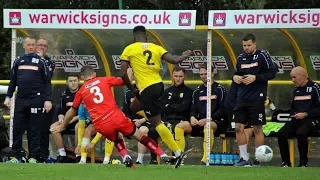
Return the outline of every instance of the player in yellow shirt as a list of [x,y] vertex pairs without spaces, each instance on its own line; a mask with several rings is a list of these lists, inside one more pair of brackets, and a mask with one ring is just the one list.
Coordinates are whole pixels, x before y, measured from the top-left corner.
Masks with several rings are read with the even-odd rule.
[[[170,130],[162,123],[161,116],[161,103],[160,98],[164,91],[164,87],[160,73],[161,63],[162,59],[172,64],[177,64],[188,58],[193,53],[190,50],[183,52],[181,56],[174,56],[169,53],[162,47],[152,43],[148,43],[147,40],[146,30],[144,26],[137,26],[133,29],[134,43],[127,46],[124,50],[120,58],[121,60],[121,77],[123,78],[124,82],[129,89],[135,96],[135,98],[131,105],[131,110],[135,113],[141,110],[144,110],[148,120],[156,129],[162,140],[175,154],[176,159],[175,168],[179,167],[182,161],[185,157],[186,151],[185,153],[181,151],[176,143]],[[137,83],[138,90],[132,85],[128,77],[127,72],[129,65],[132,67]]]

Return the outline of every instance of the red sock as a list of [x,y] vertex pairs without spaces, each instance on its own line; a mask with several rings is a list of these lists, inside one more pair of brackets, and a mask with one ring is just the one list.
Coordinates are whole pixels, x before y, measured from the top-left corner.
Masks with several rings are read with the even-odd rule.
[[126,155],[128,155],[128,153],[124,142],[123,139],[118,139],[120,140],[115,141],[115,145],[118,151],[121,155],[123,157]]
[[142,136],[141,140],[140,141],[141,145],[142,144],[154,153],[158,155],[159,156],[163,155],[164,154],[165,154],[161,148],[150,138],[146,136]]

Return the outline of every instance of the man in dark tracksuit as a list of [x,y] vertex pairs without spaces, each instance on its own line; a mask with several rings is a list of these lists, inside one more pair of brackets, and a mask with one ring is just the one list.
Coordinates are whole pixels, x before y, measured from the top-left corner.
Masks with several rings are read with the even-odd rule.
[[[41,136],[40,153],[40,157],[38,161],[41,163],[46,162],[46,161],[49,156],[49,136],[50,132],[49,129],[53,119],[53,115],[52,112],[54,111],[51,111],[47,113],[46,112],[43,121],[41,121]],[[55,63],[50,57],[46,55],[48,48],[48,42],[46,39],[42,38],[37,40],[37,51],[45,60],[48,70],[48,75],[50,80],[50,84],[51,86],[51,82],[55,69]],[[52,88],[53,87],[49,88],[52,89]]]
[[[214,132],[223,131],[225,125],[224,125],[227,120],[217,119],[217,114],[223,114],[224,108],[224,101],[226,94],[226,88],[222,85],[218,83],[213,80],[214,74],[212,67],[212,82],[211,88],[212,86],[211,97],[211,124],[210,122],[211,128],[209,133],[206,128],[204,128],[207,120],[206,117],[206,113],[207,89],[206,85],[207,79],[207,66],[205,62],[204,64],[200,66],[200,77],[204,84],[195,89],[193,93],[192,98],[190,117],[190,122],[184,121],[176,125],[175,130],[175,138],[177,143],[182,150],[185,150],[181,146],[185,146],[185,142],[184,133],[191,133],[192,136],[202,136],[204,133],[205,138],[208,132],[210,135],[210,143],[211,151],[214,141]],[[204,140],[203,144],[204,152],[201,161],[202,164],[205,164],[206,160],[206,154],[211,152],[207,152],[206,145],[206,137]]]
[[240,54],[237,58],[236,71],[233,77],[233,81],[238,84],[237,99],[236,105],[234,111],[236,126],[236,136],[240,151],[240,161],[234,165],[237,166],[251,166],[247,152],[247,142],[244,130],[244,125],[252,125],[254,130],[256,147],[264,144],[264,135],[262,131],[262,127],[266,122],[264,101],[265,102],[267,94],[268,81],[276,77],[277,70],[273,63],[269,54],[264,51],[256,49],[256,40],[254,34],[246,34],[242,40],[242,43],[244,52]]
[[13,123],[13,141],[12,150],[13,156],[9,162],[13,163],[17,163],[21,162],[22,138],[25,131],[27,130],[29,153],[29,163],[36,163],[40,155],[40,124],[43,119],[44,113],[45,111],[49,112],[52,106],[51,101],[51,92],[48,71],[45,60],[35,53],[36,51],[36,40],[32,37],[27,37],[24,41],[24,46],[26,54],[17,58],[14,62],[10,77],[10,82],[5,102],[5,105],[10,107],[10,101],[17,85],[18,89],[17,96],[15,103],[15,107]]
[[307,167],[308,159],[308,143],[307,139],[309,135],[313,133],[318,131],[320,118],[320,85],[307,78],[307,72],[301,67],[297,67],[292,70],[290,75],[295,85],[293,92],[291,107],[291,111],[290,113],[292,120],[286,123],[285,126],[280,129],[278,133],[278,142],[282,159],[282,167],[289,167],[291,166],[289,150],[288,141],[288,137],[296,136],[297,138],[300,157],[299,167]]
[[[68,110],[69,110],[73,103],[74,97],[79,88],[80,78],[79,80],[79,75],[74,73],[69,73],[67,79],[67,84],[68,88],[61,94],[60,103],[60,107],[58,111],[58,121],[54,122],[51,126],[50,129],[54,129],[55,127],[60,125],[63,122],[64,116]],[[58,150],[59,155],[58,155],[57,159],[57,163],[64,163],[68,161],[66,152],[64,147],[63,140],[63,136],[62,138],[63,133],[52,133],[51,135],[54,142]],[[78,120],[78,116],[75,116],[66,128],[65,132],[66,131],[68,131],[72,129],[75,129],[75,125],[77,124]],[[77,137],[74,139],[77,140]]]

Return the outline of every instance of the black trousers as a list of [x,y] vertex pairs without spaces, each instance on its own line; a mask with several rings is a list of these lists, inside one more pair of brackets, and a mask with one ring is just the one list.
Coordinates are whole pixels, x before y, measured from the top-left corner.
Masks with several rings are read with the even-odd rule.
[[46,161],[49,156],[49,142],[50,130],[49,130],[51,125],[53,121],[53,110],[52,110],[47,113],[46,112],[42,115],[45,117],[41,120],[40,125],[41,136],[40,143],[40,155],[39,160],[42,161]]
[[23,98],[17,97],[15,103],[15,108],[13,122],[13,139],[12,152],[14,157],[21,159],[23,154],[21,154],[22,150],[22,140],[24,132],[27,131],[28,144],[29,154],[29,158],[33,158],[38,159],[40,151],[40,124],[43,119],[44,111],[44,100],[39,96],[34,98]]
[[290,164],[291,164],[290,159],[288,140],[288,138],[294,137],[295,136],[297,138],[300,157],[300,163],[303,164],[307,164],[308,160],[308,143],[307,139],[310,134],[314,133],[317,129],[316,125],[312,119],[304,119],[300,120],[293,120],[289,122],[288,122],[281,128],[277,134],[278,138],[278,142],[281,156],[283,162]]

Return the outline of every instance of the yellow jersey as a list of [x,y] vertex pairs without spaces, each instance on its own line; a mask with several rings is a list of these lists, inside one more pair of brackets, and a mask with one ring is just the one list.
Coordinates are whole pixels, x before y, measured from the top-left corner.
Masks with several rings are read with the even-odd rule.
[[134,74],[136,80],[137,86],[141,94],[143,90],[151,85],[162,82],[162,77],[161,79],[160,73],[162,57],[167,51],[162,47],[155,44],[151,43],[136,42],[127,46],[124,50],[120,58],[121,60],[129,62]]

